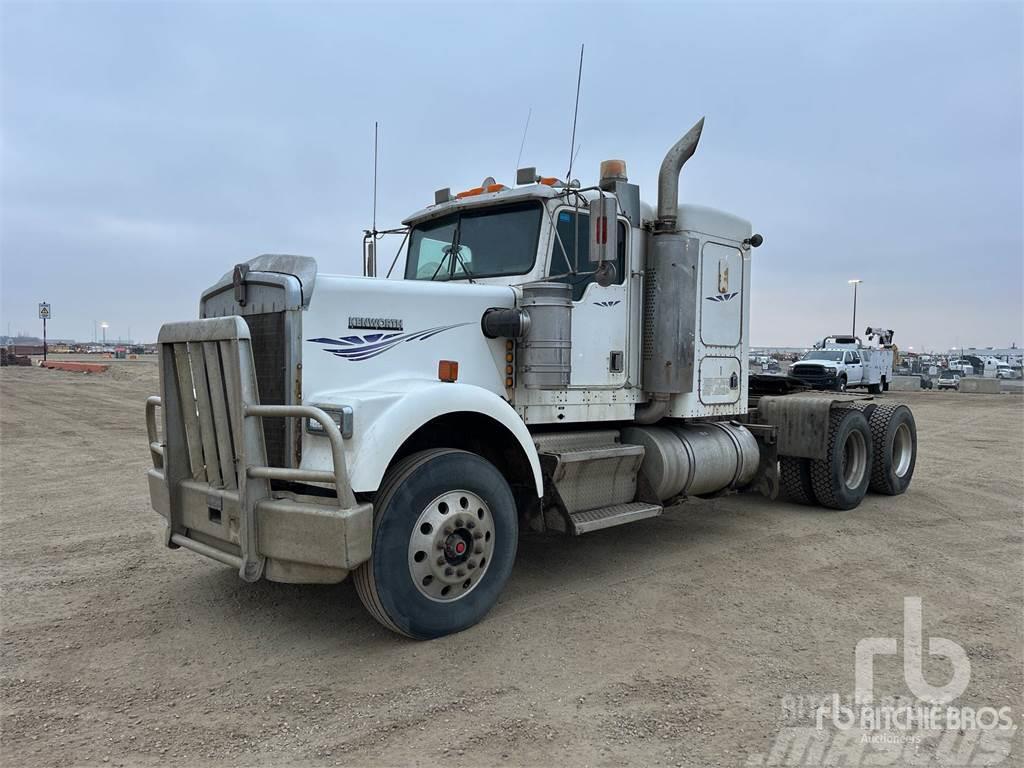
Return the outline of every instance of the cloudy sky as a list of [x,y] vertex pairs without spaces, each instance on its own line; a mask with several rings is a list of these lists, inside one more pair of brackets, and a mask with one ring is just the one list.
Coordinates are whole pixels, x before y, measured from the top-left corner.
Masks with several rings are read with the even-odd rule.
[[752,343],[798,346],[850,325],[850,277],[863,279],[857,325],[886,324],[903,347],[1024,344],[1022,325],[1022,92],[1024,21],[1019,3],[567,5],[386,5],[234,3],[34,4],[0,6],[0,259],[0,330],[38,332],[37,301],[53,303],[52,336],[92,339],[94,320],[110,322],[109,336],[153,340],[161,322],[195,317],[199,292],[234,264],[266,251],[314,255],[325,272],[359,271],[361,230],[370,224],[373,122],[381,121],[380,224],[391,224],[431,201],[435,188],[476,186],[487,174],[510,182],[528,110],[533,110],[522,163],[563,175],[567,161],[579,43],[587,44],[579,118],[577,176],[592,183],[602,158],[623,157],[650,201],[663,152],[701,115],[708,116],[700,148],[684,171],[681,199],[727,209],[752,220],[766,244],[754,253]]

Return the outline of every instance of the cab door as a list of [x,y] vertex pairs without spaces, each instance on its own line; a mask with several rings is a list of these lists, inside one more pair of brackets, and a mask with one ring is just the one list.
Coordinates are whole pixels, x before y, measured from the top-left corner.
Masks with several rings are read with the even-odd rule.
[[629,304],[627,272],[628,228],[623,220],[618,221],[618,253],[614,264],[615,274],[611,284],[603,287],[596,282],[593,274],[596,264],[589,261],[589,212],[564,207],[555,213],[555,232],[552,237],[548,274],[550,280],[568,283],[572,288],[573,309],[572,318],[572,364],[570,387],[585,389],[618,389],[624,386],[626,379]]
[[851,351],[845,352],[845,363],[847,371],[847,381],[850,386],[864,382],[864,367],[859,352]]

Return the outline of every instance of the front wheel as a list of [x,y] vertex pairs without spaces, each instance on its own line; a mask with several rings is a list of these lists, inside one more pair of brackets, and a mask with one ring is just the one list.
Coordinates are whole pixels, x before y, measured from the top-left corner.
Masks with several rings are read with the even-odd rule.
[[845,392],[847,389],[847,377],[844,375],[840,375],[837,379],[835,385],[835,390],[841,392]]
[[375,501],[374,530],[371,559],[356,570],[354,579],[358,595],[371,614],[387,628],[415,639],[428,639],[458,632],[478,623],[494,605],[511,572],[518,541],[518,523],[515,503],[509,485],[495,466],[476,454],[450,449],[434,449],[414,454],[398,462],[385,476]]

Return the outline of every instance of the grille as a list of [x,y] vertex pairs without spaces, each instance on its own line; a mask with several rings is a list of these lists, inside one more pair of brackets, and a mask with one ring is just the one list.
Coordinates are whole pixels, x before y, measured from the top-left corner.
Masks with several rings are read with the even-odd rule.
[[657,273],[655,269],[651,268],[645,272],[645,284],[643,314],[643,335],[642,352],[643,360],[648,361],[654,359],[655,349],[655,315],[657,291]]
[[792,367],[791,374],[809,384],[818,384],[833,380],[834,376],[832,370],[819,365],[801,365]]
[[[285,312],[243,316],[250,330],[260,404],[285,405],[286,382],[288,373],[287,356],[287,343],[285,333]],[[287,467],[286,419],[281,418],[262,418],[268,461],[270,466]]]

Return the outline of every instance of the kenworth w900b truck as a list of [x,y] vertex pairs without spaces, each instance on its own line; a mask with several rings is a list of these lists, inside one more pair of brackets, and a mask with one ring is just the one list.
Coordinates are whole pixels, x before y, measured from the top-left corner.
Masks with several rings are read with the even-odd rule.
[[246,580],[335,583],[353,574],[358,593],[373,616],[393,631],[424,640],[464,629],[484,618],[507,581],[522,532],[576,535],[651,518],[688,497],[751,490],[835,509],[855,508],[869,489],[894,496],[906,490],[914,470],[917,428],[906,405],[848,395],[786,391],[790,379],[747,375],[752,250],[763,242],[748,222],[728,213],[678,202],[679,175],[702,135],[703,119],[667,153],[660,170],[656,206],[645,204],[621,161],[604,161],[598,185],[588,187],[521,169],[512,188],[492,181],[455,195],[437,191],[434,203],[406,219],[405,279],[378,279],[372,264],[363,277],[322,274],[312,258],[268,254],[238,265],[201,296],[200,319],[167,324],[159,331],[160,394],[146,403],[152,467],[148,475],[153,508],[166,520],[165,543],[229,564]]

